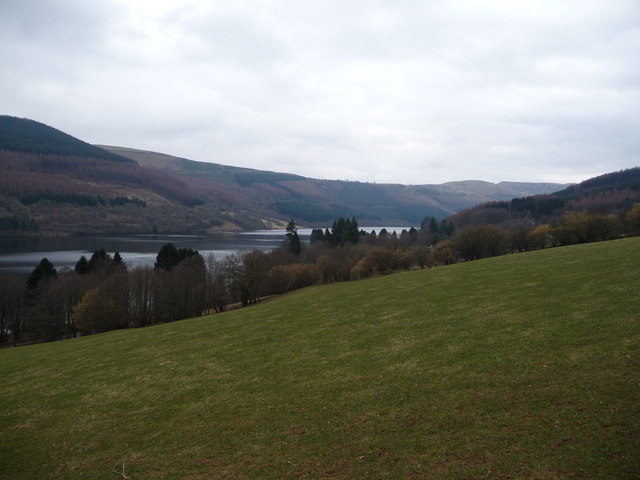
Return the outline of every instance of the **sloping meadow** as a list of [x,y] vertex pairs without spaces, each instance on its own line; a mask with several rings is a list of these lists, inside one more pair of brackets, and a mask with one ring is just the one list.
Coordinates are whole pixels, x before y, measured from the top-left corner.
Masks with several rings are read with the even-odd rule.
[[640,473],[640,237],[622,240],[544,250],[360,281],[309,288],[251,308],[137,330],[118,331],[79,339],[0,351],[0,478],[172,479],[419,478],[636,478]]

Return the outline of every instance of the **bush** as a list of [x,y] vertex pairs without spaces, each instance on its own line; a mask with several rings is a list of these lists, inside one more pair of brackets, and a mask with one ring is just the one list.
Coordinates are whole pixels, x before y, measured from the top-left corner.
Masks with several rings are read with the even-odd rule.
[[270,290],[274,293],[284,293],[288,291],[314,285],[319,282],[321,277],[320,272],[317,266],[310,264],[290,264],[288,265],[279,265],[272,267],[268,274],[268,282]]
[[505,250],[505,233],[500,228],[493,225],[478,225],[467,227],[459,231],[454,235],[453,239],[455,251],[459,253],[462,258],[468,261],[483,258],[491,257],[503,254]]
[[451,264],[456,262],[457,258],[455,254],[453,242],[450,240],[444,240],[435,245],[431,252],[430,251],[428,262],[430,266],[438,266]]

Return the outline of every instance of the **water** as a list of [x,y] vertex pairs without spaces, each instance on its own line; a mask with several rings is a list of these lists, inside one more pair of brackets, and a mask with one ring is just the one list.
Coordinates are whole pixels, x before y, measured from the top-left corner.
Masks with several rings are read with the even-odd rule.
[[95,250],[103,249],[112,255],[117,251],[129,266],[149,265],[153,266],[157,254],[163,244],[172,243],[179,248],[190,248],[199,251],[203,257],[213,254],[216,259],[221,259],[239,251],[253,249],[270,250],[277,247],[283,240],[285,232],[283,231],[226,232],[210,236],[170,235],[95,236],[87,237],[45,238],[26,237],[0,238],[0,272],[22,274],[29,273],[44,256],[55,265],[57,270],[74,267],[79,258],[83,255],[89,259]]
[[[268,251],[278,247],[285,238],[285,229],[280,230],[262,230],[238,232],[223,232],[208,236],[182,235],[144,235],[69,237],[0,237],[0,273],[28,274],[45,256],[59,271],[65,268],[73,268],[78,260],[83,254],[88,260],[95,250],[103,249],[112,255],[117,251],[129,266],[149,265],[153,266],[156,256],[162,245],[171,242],[179,248],[190,248],[198,251],[205,259],[210,253],[219,260],[239,251],[257,249]],[[298,229],[298,233],[303,243],[309,241],[311,229]],[[399,234],[404,227],[385,227],[390,232],[396,230]],[[378,230],[384,227],[364,227],[365,231]]]

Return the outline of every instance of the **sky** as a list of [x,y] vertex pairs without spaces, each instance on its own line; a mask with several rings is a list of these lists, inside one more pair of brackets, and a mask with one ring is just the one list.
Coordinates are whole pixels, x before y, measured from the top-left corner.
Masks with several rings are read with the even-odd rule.
[[430,184],[472,179],[489,181],[576,182],[601,174],[640,165],[640,0],[276,0],[248,1],[184,0],[0,0],[0,113],[35,119],[91,143],[151,150],[200,161],[298,174],[310,177],[383,183]]

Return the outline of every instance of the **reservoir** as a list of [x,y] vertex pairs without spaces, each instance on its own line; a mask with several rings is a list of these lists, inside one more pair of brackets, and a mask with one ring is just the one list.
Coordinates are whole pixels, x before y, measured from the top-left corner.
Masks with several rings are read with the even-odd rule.
[[[83,254],[88,260],[94,251],[102,249],[113,256],[114,252],[119,252],[125,262],[132,267],[143,265],[153,266],[157,253],[164,244],[172,243],[179,248],[190,248],[198,251],[205,259],[211,254],[218,260],[243,250],[259,249],[267,251],[278,247],[285,238],[285,230],[259,230],[239,232],[222,232],[218,234],[205,236],[185,235],[136,235],[114,236],[60,237],[0,237],[0,273],[28,274],[45,256],[59,271],[64,268],[74,268],[75,264]],[[311,230],[298,229],[301,240],[308,242]]]
[[[59,272],[65,267],[73,269],[75,264],[83,254],[88,260],[94,251],[102,249],[112,255],[118,251],[129,268],[141,265],[153,266],[157,253],[164,244],[172,243],[179,248],[190,248],[199,252],[205,259],[212,254],[216,260],[220,260],[234,253],[254,249],[268,251],[278,247],[285,239],[285,229],[232,232],[221,232],[217,234],[205,236],[185,235],[135,235],[113,236],[61,237],[0,237],[0,273],[11,273],[25,275],[31,272],[42,258],[47,258]],[[299,228],[298,233],[303,244],[309,242],[311,229]],[[404,227],[386,227],[390,234],[395,229],[399,235]],[[362,227],[364,231],[379,230],[384,227]]]

